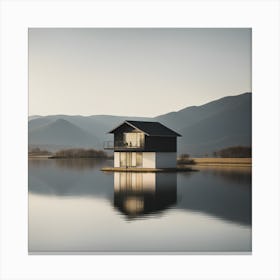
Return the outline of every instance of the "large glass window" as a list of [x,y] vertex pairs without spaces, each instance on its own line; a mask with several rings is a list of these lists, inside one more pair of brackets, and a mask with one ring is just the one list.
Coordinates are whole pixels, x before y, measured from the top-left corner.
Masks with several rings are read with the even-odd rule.
[[121,152],[120,155],[120,167],[126,167],[127,166],[126,161],[126,153],[125,152]]
[[124,141],[127,147],[139,147],[143,146],[144,134],[142,133],[124,133]]

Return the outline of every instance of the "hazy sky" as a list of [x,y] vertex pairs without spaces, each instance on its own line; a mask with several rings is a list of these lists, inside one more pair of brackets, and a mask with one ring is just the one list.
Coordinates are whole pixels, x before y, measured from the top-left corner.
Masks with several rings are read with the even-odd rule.
[[102,29],[88,28],[84,29],[44,28],[30,28],[29,33],[29,115],[45,115],[56,114],[85,115],[108,114],[134,116],[154,116],[173,111],[177,111],[187,106],[200,105],[227,95],[237,95],[251,90],[251,29],[242,28],[234,29],[214,29],[210,28],[202,29],[156,29],[152,28],[144,29]]

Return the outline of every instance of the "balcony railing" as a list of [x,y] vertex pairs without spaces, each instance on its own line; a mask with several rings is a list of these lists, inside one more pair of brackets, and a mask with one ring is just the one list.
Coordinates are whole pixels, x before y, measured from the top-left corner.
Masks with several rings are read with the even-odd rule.
[[107,150],[123,149],[128,150],[132,150],[143,149],[144,147],[144,143],[129,143],[122,141],[104,141],[103,146],[104,149]]
[[114,148],[114,141],[104,141],[103,144],[103,149],[108,150],[113,150]]

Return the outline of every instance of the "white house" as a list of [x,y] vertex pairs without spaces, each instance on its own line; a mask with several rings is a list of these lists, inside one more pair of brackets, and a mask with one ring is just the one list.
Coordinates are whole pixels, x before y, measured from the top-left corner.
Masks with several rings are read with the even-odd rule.
[[104,149],[114,149],[114,167],[133,168],[150,168],[154,169],[159,168],[176,168],[177,148],[177,137],[181,135],[158,122],[134,121],[127,120],[109,132],[110,133],[114,134],[114,140],[111,146],[107,142]]

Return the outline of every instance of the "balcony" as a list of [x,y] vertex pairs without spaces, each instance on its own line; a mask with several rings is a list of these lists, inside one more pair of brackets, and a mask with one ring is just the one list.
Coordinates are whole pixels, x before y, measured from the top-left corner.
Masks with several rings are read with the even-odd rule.
[[140,150],[144,149],[144,142],[132,143],[133,142],[128,143],[123,141],[104,141],[103,145],[103,149],[108,150],[127,150],[125,151],[134,150]]

